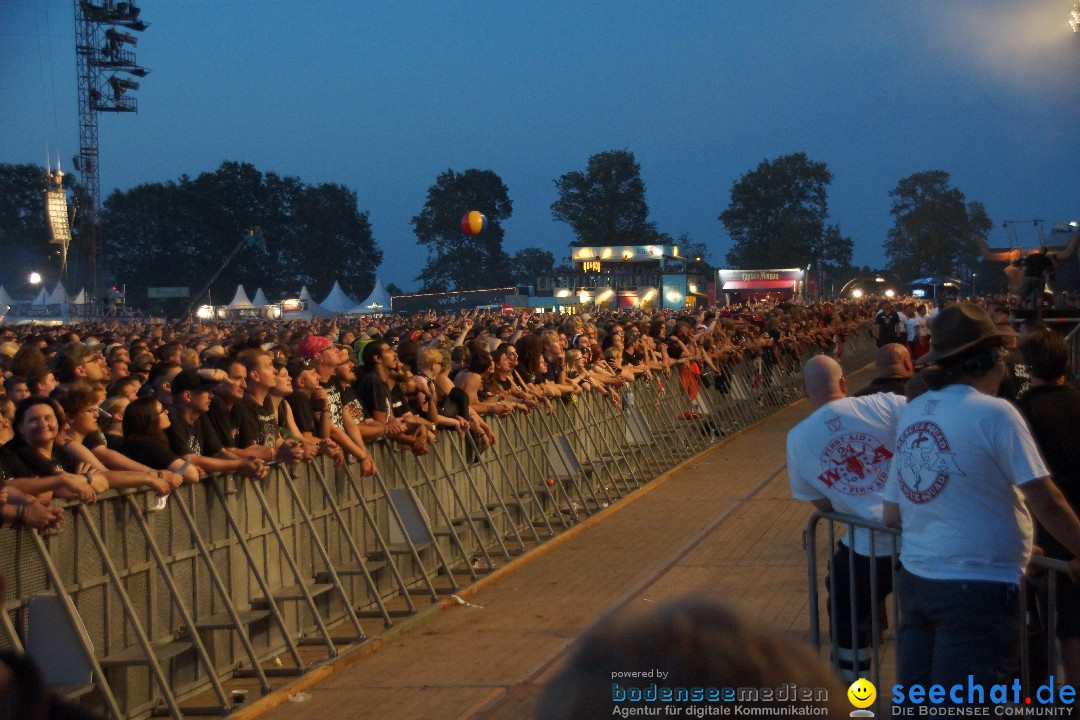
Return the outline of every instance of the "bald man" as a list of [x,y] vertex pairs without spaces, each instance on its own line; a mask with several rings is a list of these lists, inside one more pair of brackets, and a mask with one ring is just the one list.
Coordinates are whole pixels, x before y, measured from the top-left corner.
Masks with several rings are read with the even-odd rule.
[[879,393],[894,393],[898,395],[904,395],[904,389],[907,382],[914,374],[913,362],[908,348],[899,343],[891,343],[878,348],[876,359],[876,377],[865,387],[854,393],[854,398]]
[[[787,438],[787,468],[793,498],[808,501],[819,511],[844,513],[879,525],[883,522],[883,488],[895,447],[896,419],[906,400],[891,392],[848,398],[846,380],[839,364],[829,356],[817,355],[806,362],[803,369],[804,391],[814,412],[791,430]],[[830,565],[830,613],[834,601],[838,613],[830,619],[839,651],[834,661],[842,678],[850,682],[869,673],[871,654],[871,615],[875,607],[870,588],[871,566],[876,565],[877,602],[881,602],[892,589],[892,540],[888,534],[856,528],[853,543],[850,533],[839,540]],[[851,596],[854,587],[856,632],[852,631]],[[849,558],[853,554],[855,575],[850,575]]]

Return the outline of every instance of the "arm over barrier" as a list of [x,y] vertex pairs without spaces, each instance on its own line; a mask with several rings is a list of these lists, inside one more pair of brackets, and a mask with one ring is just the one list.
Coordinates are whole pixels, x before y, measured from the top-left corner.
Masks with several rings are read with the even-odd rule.
[[[276,677],[298,675],[417,610],[418,601],[434,602],[622,498],[726,436],[744,429],[801,396],[801,357],[783,354],[764,369],[751,362],[726,366],[705,383],[687,384],[675,373],[625,385],[620,409],[596,392],[558,403],[551,414],[539,410],[494,421],[498,443],[486,450],[452,432],[442,434],[426,456],[416,457],[379,443],[371,449],[380,472],[365,478],[354,463],[335,466],[326,457],[304,464],[275,466],[263,482],[219,475],[174,491],[161,511],[151,509],[147,491],[109,491],[92,504],[70,504],[62,532],[44,537],[26,530],[0,531],[0,565],[9,593],[0,624],[0,648],[26,652],[38,661],[51,688],[116,718],[227,713],[233,705],[226,683],[237,677],[249,678],[265,694]],[[866,363],[875,347],[867,332],[847,339],[842,361],[848,368]]]

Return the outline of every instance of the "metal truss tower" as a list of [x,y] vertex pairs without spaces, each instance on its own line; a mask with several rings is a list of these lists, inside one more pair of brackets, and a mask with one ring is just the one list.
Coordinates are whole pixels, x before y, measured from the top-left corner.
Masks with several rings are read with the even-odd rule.
[[98,112],[137,112],[137,100],[127,94],[139,89],[139,84],[126,75],[145,77],[149,72],[137,64],[134,52],[125,48],[137,46],[138,38],[129,31],[141,32],[149,26],[139,19],[140,11],[133,2],[117,2],[105,0],[98,4],[85,0],[75,0],[76,44],[79,86],[78,97],[80,144],[79,155],[73,160],[83,190],[76,199],[81,263],[86,288],[90,302],[99,302],[97,262],[100,251],[100,228],[98,212],[100,203]]

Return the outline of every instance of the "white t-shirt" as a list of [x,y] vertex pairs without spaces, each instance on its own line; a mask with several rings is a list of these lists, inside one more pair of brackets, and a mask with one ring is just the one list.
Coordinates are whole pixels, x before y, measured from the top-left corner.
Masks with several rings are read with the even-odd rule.
[[923,322],[921,316],[914,314],[905,321],[908,342],[915,342],[920,333],[919,330]]
[[[889,393],[839,399],[820,407],[790,431],[787,438],[787,466],[793,498],[810,501],[827,498],[836,511],[878,523],[882,522],[883,499],[882,494],[893,452],[897,417],[905,402],[903,397]],[[862,555],[871,556],[870,532],[856,527],[853,550]],[[893,548],[890,533],[875,533],[874,554],[887,557]],[[846,535],[841,541],[851,546]]]
[[1007,401],[986,395],[966,385],[951,385],[939,391],[927,392],[908,404],[900,415],[894,456],[885,490],[885,499],[899,504],[903,534],[902,563],[907,570],[923,578],[948,580],[981,580],[1018,583],[1031,551],[1032,523],[1018,486],[1050,475],[1020,413]]

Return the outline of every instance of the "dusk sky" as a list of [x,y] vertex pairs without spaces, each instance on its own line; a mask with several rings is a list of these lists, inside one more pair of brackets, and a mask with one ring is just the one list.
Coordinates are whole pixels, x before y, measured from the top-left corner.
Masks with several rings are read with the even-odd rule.
[[[409,224],[440,171],[476,168],[497,172],[508,187],[515,211],[505,225],[507,252],[534,245],[564,258],[573,233],[550,216],[557,176],[584,168],[590,154],[628,148],[640,164],[652,216],[659,230],[706,243],[719,266],[731,243],[717,216],[728,205],[732,183],[763,160],[803,150],[835,175],[829,190],[830,219],[855,240],[855,264],[883,265],[882,242],[891,223],[888,193],[902,177],[924,170],[944,169],[969,200],[982,200],[994,223],[991,245],[1010,244],[1002,220],[1080,221],[1080,38],[1067,23],[1071,0],[945,0],[796,2],[714,0],[710,2],[372,2],[348,0],[146,0],[139,4],[150,28],[140,35],[136,58],[153,72],[140,83],[138,115],[100,115],[101,193],[213,170],[229,159],[312,183],[341,182],[356,191],[385,257],[378,277],[410,290],[426,257]],[[44,162],[46,146],[70,168],[78,147],[74,10],[71,0],[0,0],[0,163]],[[1034,227],[1024,226],[1018,239],[1025,247],[1038,243]]]

